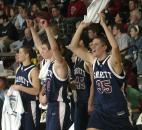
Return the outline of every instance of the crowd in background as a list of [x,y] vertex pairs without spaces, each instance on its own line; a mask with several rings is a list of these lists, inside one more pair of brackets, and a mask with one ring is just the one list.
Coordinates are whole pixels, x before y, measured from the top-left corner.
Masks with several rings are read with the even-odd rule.
[[[15,72],[15,71],[19,64],[18,59],[18,50],[23,46],[27,46],[34,49],[39,57],[35,57],[34,62],[36,64],[39,66],[41,60],[42,60],[40,55],[35,45],[32,35],[31,31],[27,23],[27,19],[31,21],[34,28],[39,35],[42,42],[46,42],[47,38],[45,31],[39,24],[39,18],[46,19],[52,25],[53,29],[54,36],[60,48],[61,52],[63,56],[67,61],[72,73],[73,73],[74,60],[74,55],[69,49],[69,45],[76,30],[80,22],[84,17],[87,11],[87,6],[90,4],[91,0],[35,0],[0,0],[0,54],[4,52],[8,53],[10,52],[15,53],[15,62],[10,66],[7,67],[11,69]],[[142,111],[142,88],[139,80],[142,76],[142,0],[111,0],[103,12],[106,17],[106,21],[109,28],[112,32],[119,46],[122,55],[123,61],[124,69],[126,73],[127,82],[127,86],[126,91],[128,100],[130,104],[132,112],[132,120],[135,125],[137,119],[139,115]],[[93,39],[103,31],[100,25],[92,23],[87,29],[85,29],[81,37],[82,40],[85,46],[90,50],[90,46]],[[6,79],[0,76],[0,105],[4,99],[2,95],[4,88],[6,85]],[[74,78],[73,74],[71,76],[71,80],[75,79]]]

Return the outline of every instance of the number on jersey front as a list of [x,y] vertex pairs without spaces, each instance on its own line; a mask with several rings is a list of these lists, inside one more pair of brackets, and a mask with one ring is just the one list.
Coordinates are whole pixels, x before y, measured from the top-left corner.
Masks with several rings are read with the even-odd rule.
[[97,80],[96,83],[98,92],[102,94],[104,93],[108,94],[112,93],[112,87],[110,81],[111,80],[102,80],[104,81]]
[[85,88],[84,77],[76,76],[76,85],[77,89],[81,89],[84,90]]

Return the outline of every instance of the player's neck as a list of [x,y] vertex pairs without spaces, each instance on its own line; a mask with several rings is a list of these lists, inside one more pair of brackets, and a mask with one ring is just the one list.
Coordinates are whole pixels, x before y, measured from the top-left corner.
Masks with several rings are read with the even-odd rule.
[[108,55],[105,53],[100,57],[98,57],[99,62],[100,61],[103,61]]
[[31,62],[29,61],[24,61],[23,64],[23,66],[27,66],[31,64]]

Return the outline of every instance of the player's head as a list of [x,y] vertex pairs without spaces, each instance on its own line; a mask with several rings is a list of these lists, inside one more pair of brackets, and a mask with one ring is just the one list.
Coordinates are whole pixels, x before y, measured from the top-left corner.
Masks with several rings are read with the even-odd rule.
[[93,56],[99,58],[101,58],[103,55],[108,53],[111,49],[111,48],[108,41],[103,35],[100,35],[96,37],[92,42],[90,46],[90,47],[92,51]]
[[32,58],[37,58],[37,56],[35,50],[34,51],[31,47],[27,46],[24,46],[20,48],[19,51],[19,62],[23,62],[22,63],[25,61],[30,61],[31,63]]
[[44,38],[46,39],[42,40],[42,45],[41,52],[41,56],[45,59],[51,59],[52,57],[52,52],[51,47],[48,41],[48,39]]

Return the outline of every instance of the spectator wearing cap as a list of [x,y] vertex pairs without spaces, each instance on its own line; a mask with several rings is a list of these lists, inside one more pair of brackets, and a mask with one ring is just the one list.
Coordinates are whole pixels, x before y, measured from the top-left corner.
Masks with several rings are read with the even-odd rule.
[[1,16],[0,17],[0,31],[1,29],[0,34],[0,50],[1,52],[6,51],[10,50],[9,49],[9,45],[13,42],[11,41],[15,41],[19,38],[18,35],[17,29],[15,27],[11,22],[9,22],[7,17],[5,16],[7,15],[3,15]]

